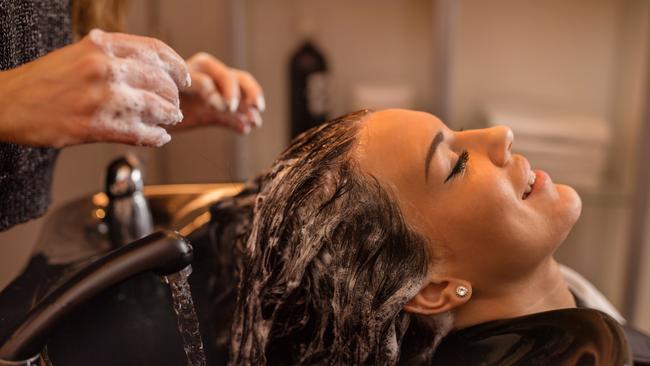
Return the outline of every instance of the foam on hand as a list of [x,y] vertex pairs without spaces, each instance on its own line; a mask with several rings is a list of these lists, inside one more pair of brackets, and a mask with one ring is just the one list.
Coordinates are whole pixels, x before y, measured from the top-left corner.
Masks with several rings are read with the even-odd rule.
[[109,99],[96,113],[92,127],[99,135],[126,135],[134,138],[130,142],[138,145],[161,146],[170,141],[171,137],[162,126],[175,124],[181,121],[183,117],[180,107],[178,91],[190,86],[191,78],[185,63],[172,49],[160,42],[147,40],[144,46],[142,38],[123,34],[110,34],[94,28],[89,34],[89,39],[111,58],[109,77]]
[[[135,89],[122,83],[113,83],[110,88],[111,97],[96,114],[92,126],[101,134],[115,134],[133,136],[133,144],[159,147],[169,142],[171,137],[164,128],[157,123],[146,123],[142,116],[147,108],[143,91]],[[161,108],[149,107],[153,116],[150,120],[161,122],[160,124],[175,124],[183,118],[179,111],[166,114]]]

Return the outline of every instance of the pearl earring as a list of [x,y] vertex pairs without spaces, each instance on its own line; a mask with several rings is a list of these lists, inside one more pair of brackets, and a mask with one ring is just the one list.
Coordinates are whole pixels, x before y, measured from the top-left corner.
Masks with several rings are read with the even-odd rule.
[[457,297],[462,298],[463,298],[469,294],[469,289],[466,287],[461,285],[457,287],[455,292]]

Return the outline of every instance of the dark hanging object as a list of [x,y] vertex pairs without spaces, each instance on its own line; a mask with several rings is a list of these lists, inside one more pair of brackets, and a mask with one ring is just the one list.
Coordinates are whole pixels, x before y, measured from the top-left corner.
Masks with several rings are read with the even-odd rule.
[[291,139],[310,128],[318,125],[326,121],[328,117],[327,108],[327,73],[328,69],[326,59],[319,50],[310,42],[306,41],[291,58],[290,65],[290,85]]

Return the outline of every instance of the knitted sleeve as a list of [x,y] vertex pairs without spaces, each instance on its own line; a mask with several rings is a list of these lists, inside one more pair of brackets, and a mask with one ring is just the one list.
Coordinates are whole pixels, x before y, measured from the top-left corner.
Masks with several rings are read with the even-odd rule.
[[[12,69],[35,59],[72,42],[72,36],[70,20],[70,0],[0,0],[0,70]],[[44,214],[51,201],[51,186],[54,165],[58,154],[58,150],[47,148],[37,148],[8,143],[0,142],[0,231]]]

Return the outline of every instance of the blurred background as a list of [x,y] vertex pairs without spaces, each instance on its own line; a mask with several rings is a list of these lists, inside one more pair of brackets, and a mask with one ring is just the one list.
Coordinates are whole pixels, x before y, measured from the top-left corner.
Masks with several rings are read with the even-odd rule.
[[[176,134],[170,144],[158,150],[99,144],[69,148],[62,152],[55,172],[53,208],[81,195],[102,190],[104,169],[110,160],[127,151],[135,152],[144,163],[146,184],[242,181],[265,169],[287,144],[292,133],[291,112],[291,84],[299,78],[307,82],[313,118],[333,117],[361,108],[405,107],[436,113],[453,128],[478,128],[498,124],[510,125],[515,135],[514,150],[528,156],[533,166],[547,170],[556,182],[572,184],[583,198],[583,215],[558,254],[558,259],[589,278],[635,325],[650,332],[650,232],[649,192],[650,182],[650,98],[648,94],[650,39],[650,0],[407,0],[327,0],[196,0],[189,2],[166,0],[131,1],[126,32],[161,38],[186,58],[199,51],[210,52],[231,66],[250,71],[264,87],[267,104],[263,127],[243,137],[217,127]],[[1,234],[0,288],[4,287],[26,263],[44,219],[38,219]],[[319,61],[306,66],[301,58]]]

